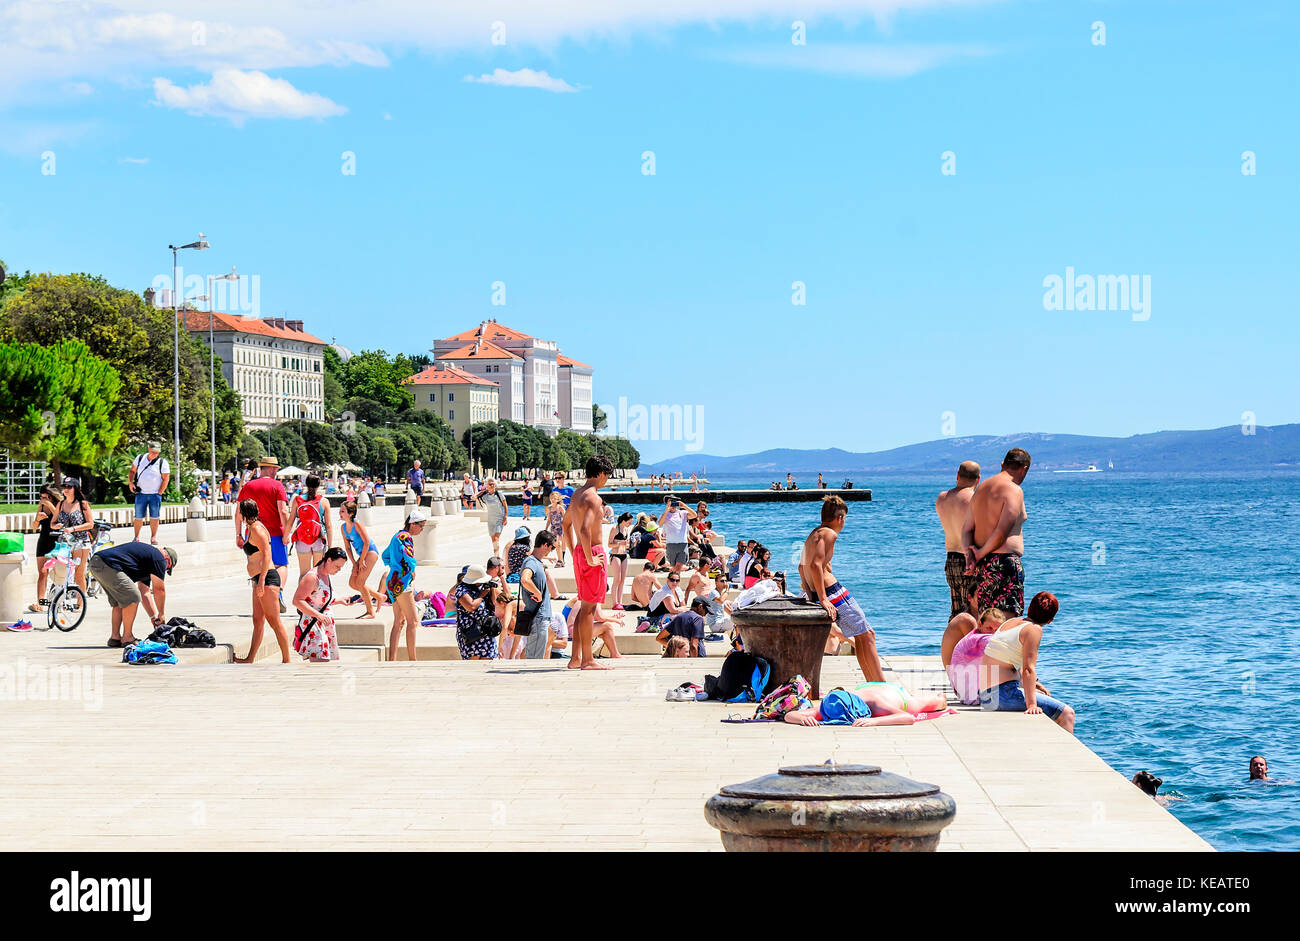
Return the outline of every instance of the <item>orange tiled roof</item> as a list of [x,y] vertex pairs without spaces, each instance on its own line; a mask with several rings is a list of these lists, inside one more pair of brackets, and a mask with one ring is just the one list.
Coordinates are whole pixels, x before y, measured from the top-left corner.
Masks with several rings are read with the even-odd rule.
[[437,357],[441,360],[474,359],[508,359],[517,360],[521,357],[487,340],[484,340],[477,344],[479,348],[475,350],[476,343],[472,343],[452,351],[443,353]]
[[557,354],[557,361],[560,366],[575,366],[587,368],[594,368],[587,364],[586,364],[561,354]]
[[445,385],[452,384],[475,384],[496,387],[497,383],[469,373],[456,367],[442,366],[429,366],[417,374],[403,380],[404,383]]
[[[213,312],[211,316],[214,329],[221,331],[232,331],[325,345],[325,341],[307,333],[273,326],[260,319],[220,312]],[[198,333],[207,331],[209,323],[209,313],[186,309],[184,313],[184,322],[187,330]]]
[[495,338],[512,339],[533,339],[530,335],[502,325],[493,321],[482,322],[479,326],[446,338],[441,342],[472,342],[480,337],[487,342]]

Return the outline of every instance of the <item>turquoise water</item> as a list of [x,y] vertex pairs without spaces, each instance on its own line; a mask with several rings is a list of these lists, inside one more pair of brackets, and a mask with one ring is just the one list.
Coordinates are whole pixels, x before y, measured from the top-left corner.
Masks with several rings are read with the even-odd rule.
[[[1161,792],[1183,795],[1168,809],[1219,850],[1300,850],[1300,785],[1263,785],[1246,781],[1249,756],[1264,754],[1274,778],[1298,781],[1300,681],[1295,668],[1300,651],[1300,475],[1293,471],[1242,476],[1125,474],[1063,475],[1031,472],[1026,481],[1026,599],[1039,590],[1052,590],[1062,603],[1059,616],[1047,629],[1038,673],[1053,694],[1076,708],[1079,738],[1125,777],[1145,768],[1165,780]],[[863,476],[854,484],[873,490],[873,503],[854,503],[836,552],[835,572],[864,606],[884,654],[936,654],[949,608],[942,535],[933,507],[935,495],[951,481],[937,476]],[[773,551],[773,568],[794,574],[797,549],[817,519],[817,504],[715,504],[711,517],[732,543],[740,536],[757,538]],[[714,487],[766,487],[770,477],[712,479]]]

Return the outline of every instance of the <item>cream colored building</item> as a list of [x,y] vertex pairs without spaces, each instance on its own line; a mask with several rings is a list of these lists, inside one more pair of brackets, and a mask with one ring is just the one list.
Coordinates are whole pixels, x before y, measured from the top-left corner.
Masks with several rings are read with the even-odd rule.
[[[240,394],[246,430],[262,430],[283,422],[297,420],[324,421],[323,379],[324,375],[323,352],[325,342],[305,332],[302,321],[279,318],[249,318],[221,312],[211,314],[215,353],[222,361],[221,368],[228,384]],[[185,329],[208,341],[209,313],[185,310]]]
[[499,416],[499,388],[497,383],[454,367],[435,364],[404,381],[413,388],[415,407],[433,411],[443,418],[453,430],[456,440],[460,440],[471,424],[481,422],[495,422]]
[[540,339],[488,319],[470,330],[436,341],[432,351],[438,364],[454,367],[498,383],[501,417],[554,434],[562,427],[581,433],[592,432],[592,368],[562,355],[555,341]]

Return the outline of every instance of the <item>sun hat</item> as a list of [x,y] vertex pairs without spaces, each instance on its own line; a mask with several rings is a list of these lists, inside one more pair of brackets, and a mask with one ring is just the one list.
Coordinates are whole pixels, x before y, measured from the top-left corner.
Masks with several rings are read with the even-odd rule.
[[170,547],[163,547],[162,551],[168,558],[170,563],[169,567],[169,571],[174,571],[178,563],[178,555],[175,549]]
[[428,516],[419,509],[413,509],[407,520],[408,524],[424,523],[428,521]]
[[281,466],[276,457],[272,455],[264,455],[258,462],[258,466],[273,466],[277,468]]
[[531,534],[529,530],[526,526],[520,526],[515,530],[514,541],[528,540],[531,539]]
[[483,568],[479,566],[469,566],[462,580],[464,584],[479,585],[486,584],[492,581]]

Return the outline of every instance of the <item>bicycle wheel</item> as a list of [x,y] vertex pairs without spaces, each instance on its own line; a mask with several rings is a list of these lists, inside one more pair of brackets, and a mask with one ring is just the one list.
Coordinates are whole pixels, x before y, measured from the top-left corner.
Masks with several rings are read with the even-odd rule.
[[71,631],[77,628],[85,617],[86,611],[88,605],[85,593],[79,586],[73,585],[66,588],[50,603],[50,620],[52,625],[65,632]]

